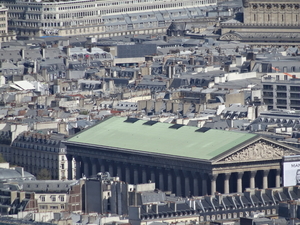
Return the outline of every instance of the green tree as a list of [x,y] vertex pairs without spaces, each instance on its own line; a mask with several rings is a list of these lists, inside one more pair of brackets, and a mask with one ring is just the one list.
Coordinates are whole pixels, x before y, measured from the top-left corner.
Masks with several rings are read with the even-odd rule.
[[0,154],[0,163],[5,163],[6,161],[1,153]]
[[44,168],[45,169],[41,169],[37,175],[37,179],[40,180],[51,180],[51,175],[50,171]]

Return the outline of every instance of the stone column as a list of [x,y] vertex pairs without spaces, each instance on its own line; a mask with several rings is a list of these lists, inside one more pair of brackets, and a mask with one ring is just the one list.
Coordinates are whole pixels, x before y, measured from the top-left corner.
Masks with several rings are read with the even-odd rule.
[[244,173],[242,172],[238,172],[237,175],[237,192],[242,192],[242,178]]
[[172,171],[168,171],[167,176],[167,191],[169,191],[173,192],[173,182],[172,175]]
[[142,169],[142,183],[148,183],[147,178],[147,174],[146,169],[144,166]]
[[84,174],[87,178],[88,177],[90,176],[89,169],[90,161],[88,157],[86,157],[83,159],[84,165]]
[[198,173],[191,174],[193,175],[193,191],[192,195],[194,196],[198,196],[199,194],[198,179]]
[[255,188],[255,176],[257,171],[250,171],[250,188]]
[[67,179],[70,180],[74,179],[73,178],[73,174],[72,170],[73,172],[72,162],[73,158],[72,155],[66,155],[68,162],[68,175]]
[[269,170],[264,170],[263,173],[263,189],[267,189],[268,187],[268,178]]
[[128,183],[130,183],[130,172],[129,165],[126,164],[124,165],[125,169],[125,181]]
[[276,187],[280,187],[280,169],[277,169],[276,172]]
[[99,160],[100,162],[99,161],[100,165],[100,172],[106,172],[105,165],[105,161],[102,159]]
[[228,189],[230,189],[229,185],[229,181],[231,174],[232,173],[225,173],[224,180],[224,192],[225,194],[229,194],[230,190]]
[[181,181],[181,177],[178,171],[176,174],[176,195],[178,196],[182,196],[182,193],[181,184],[182,186]]
[[116,165],[117,169],[117,174],[116,174],[119,178],[120,180],[124,180],[122,176],[122,169],[119,163],[115,163],[118,165]]
[[[150,179],[152,183],[155,183],[155,172],[153,167],[149,167],[150,171]],[[157,183],[156,186],[158,185]]]
[[112,170],[114,170],[114,166],[112,161],[109,161],[108,164],[108,171],[111,177],[115,176],[114,175],[114,171]]
[[81,170],[81,158],[76,157],[75,159],[76,161],[76,178],[77,180],[80,179],[82,175]]
[[158,169],[158,171],[157,171],[159,175],[159,182],[158,186],[161,191],[164,191],[164,178],[162,169],[160,169],[162,168]]
[[92,160],[92,175],[95,175],[99,172],[97,168],[98,164],[97,166],[98,162],[97,160]]
[[207,174],[203,173],[201,175],[201,184],[202,182],[201,192],[202,196],[206,195],[208,194],[207,185]]
[[191,195],[190,186],[190,178],[188,173],[184,175],[186,176],[184,178],[185,192],[185,196],[183,197],[189,197]]
[[211,183],[211,195],[214,195],[216,191],[216,180],[218,176],[218,174],[212,174],[210,175]]
[[133,182],[134,184],[138,184],[139,183],[138,178],[138,170],[137,165],[132,165],[133,169]]

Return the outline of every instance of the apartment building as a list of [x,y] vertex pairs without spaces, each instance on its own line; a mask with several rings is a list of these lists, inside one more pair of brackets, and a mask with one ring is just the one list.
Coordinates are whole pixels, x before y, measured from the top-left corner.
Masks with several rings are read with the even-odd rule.
[[0,4],[0,42],[3,41],[9,41],[15,38],[15,36],[14,32],[8,32],[8,19],[7,15],[8,13],[8,9],[4,4]]
[[268,76],[262,78],[263,90],[263,101],[267,106],[268,104],[268,109],[277,109],[300,110],[300,79],[294,78],[296,79],[282,80],[278,80],[274,77]]
[[[67,173],[69,164],[66,155],[66,146],[60,142],[64,139],[64,135],[56,134],[41,134],[37,132],[24,132],[19,135],[13,142],[10,149],[10,163],[15,164],[22,166],[29,172],[35,175],[38,175],[42,169],[47,169],[49,172],[52,179],[65,180],[67,179]],[[75,166],[75,161],[71,163]]]
[[[174,1],[170,0],[121,0],[123,1],[113,0],[102,1],[100,0],[66,0],[62,1],[36,0],[29,1],[23,0],[3,0],[0,2],[8,8],[8,25],[10,30],[16,30],[18,36],[62,36],[85,35],[95,35],[106,32],[104,24],[105,20],[111,21],[117,19],[116,23],[120,25],[124,25],[125,30],[133,27],[132,21],[128,21],[135,18],[134,13],[148,12],[143,19],[147,19],[149,16],[160,21],[165,19],[160,15],[154,15],[153,12],[157,12],[165,10],[181,10],[185,9],[196,10],[194,8],[212,5],[216,5],[217,0],[178,0]],[[130,16],[120,21],[117,16],[123,14],[127,14]],[[173,12],[178,14],[178,20],[183,18],[179,16],[179,12]],[[143,21],[137,21],[143,24]],[[160,16],[160,19],[155,18]],[[189,12],[184,13],[188,14]],[[194,12],[189,13],[193,14]]]

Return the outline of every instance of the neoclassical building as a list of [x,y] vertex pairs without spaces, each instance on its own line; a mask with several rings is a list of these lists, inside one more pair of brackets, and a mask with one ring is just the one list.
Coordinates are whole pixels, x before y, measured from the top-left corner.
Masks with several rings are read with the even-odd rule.
[[[107,33],[118,35],[164,33],[170,21],[177,20],[187,17],[193,18],[198,16],[198,12],[201,13],[199,7],[216,6],[218,0],[178,0],[174,1],[170,0],[128,0],[124,1],[114,0],[58,0],[54,1],[46,0],[0,0],[0,3],[8,8],[7,16],[8,18],[8,29],[12,31],[16,31],[18,37],[64,36],[75,36],[82,35],[98,37],[106,37]],[[170,18],[168,11],[171,11],[176,18]]]
[[[31,173],[36,176],[40,173],[42,169],[47,169],[50,174],[52,179],[66,180],[67,176],[68,166],[66,155],[66,146],[62,144],[62,140],[64,139],[64,135],[58,134],[44,134],[37,132],[33,132],[27,131],[20,134],[12,143],[10,147],[6,148],[1,146],[0,150],[4,151],[4,155],[6,158],[6,160],[12,164],[24,167],[26,171]],[[72,169],[75,170],[75,160],[72,164]],[[8,149],[8,152],[5,151]]]
[[221,34],[220,40],[239,40],[249,42],[262,42],[296,43],[300,42],[300,12],[299,8],[300,4],[299,0],[288,0],[284,1],[276,0],[243,0],[244,13],[243,18],[243,22],[233,21],[228,21],[221,24],[222,36]]
[[182,196],[194,196],[210,194],[217,192],[224,193],[241,192],[247,188],[264,188],[281,186],[281,164],[283,156],[299,154],[299,150],[294,148],[254,134],[193,127],[161,123],[154,121],[146,121],[133,118],[112,117],[78,134],[64,142],[67,147],[68,169],[68,177],[72,178],[72,160],[76,159],[76,178],[78,179],[84,175],[88,177],[99,172],[109,171],[112,176],[119,176],[121,180],[134,184],[155,181],[157,188],[166,191],[170,191]]

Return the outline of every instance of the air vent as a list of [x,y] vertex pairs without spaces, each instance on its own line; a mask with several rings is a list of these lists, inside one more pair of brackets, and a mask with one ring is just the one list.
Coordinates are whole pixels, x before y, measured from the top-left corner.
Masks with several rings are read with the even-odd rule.
[[144,123],[143,124],[143,125],[147,125],[151,126],[159,122],[157,121],[152,121],[150,120]]
[[175,124],[171,126],[168,128],[174,129],[178,129],[182,127],[183,126],[185,125],[179,124]]
[[134,123],[140,119],[134,118],[127,118],[124,122],[130,123]]
[[196,130],[195,132],[199,132],[204,133],[211,129],[212,128],[203,127],[201,128]]

